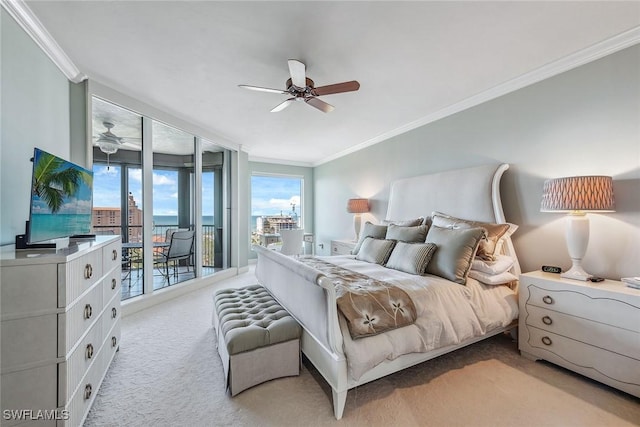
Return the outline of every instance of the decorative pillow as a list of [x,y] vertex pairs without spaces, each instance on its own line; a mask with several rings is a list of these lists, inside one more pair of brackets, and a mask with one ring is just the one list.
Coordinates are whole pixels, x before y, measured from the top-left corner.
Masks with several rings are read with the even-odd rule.
[[390,224],[387,228],[386,239],[391,239],[404,242],[424,243],[427,233],[428,229],[425,225],[411,226],[401,226]]
[[383,224],[386,225],[394,225],[406,227],[422,225],[424,220],[423,216],[416,219],[404,220],[400,221],[394,220],[383,220]]
[[500,274],[510,269],[514,263],[514,259],[508,256],[504,255],[497,255],[495,261],[485,261],[477,257],[472,261],[471,270],[476,270],[476,271],[492,275]]
[[408,243],[399,241],[396,244],[386,264],[386,267],[412,274],[419,275],[423,275],[428,264],[437,248],[436,244],[430,243]]
[[386,263],[396,243],[394,240],[376,239],[368,236],[364,241],[356,257],[357,260],[383,265]]
[[460,284],[464,285],[474,256],[477,250],[479,244],[485,233],[484,228],[456,229],[433,226],[429,229],[426,239],[426,243],[436,243],[437,249],[427,267],[425,272],[439,276]]
[[367,221],[362,229],[360,233],[359,240],[354,248],[351,253],[354,255],[357,255],[364,241],[367,237],[371,237],[379,239],[384,239],[386,234],[387,229],[387,225],[376,225],[368,221]]
[[506,271],[502,273],[498,274],[488,274],[475,270],[471,269],[468,276],[488,285],[500,285],[509,284],[519,279],[515,275],[511,273]]
[[507,223],[499,224],[475,221],[467,220],[458,218],[437,212],[433,212],[432,217],[433,225],[438,227],[459,229],[466,228],[473,228],[480,227],[485,229],[487,234],[485,239],[481,240],[476,256],[484,260],[491,261],[495,260],[496,251],[498,242],[501,238],[510,236],[518,228],[516,225]]

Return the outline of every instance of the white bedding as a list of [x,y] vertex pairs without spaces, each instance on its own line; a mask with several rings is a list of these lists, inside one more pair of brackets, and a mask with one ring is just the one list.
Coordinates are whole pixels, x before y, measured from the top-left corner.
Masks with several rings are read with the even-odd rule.
[[320,257],[328,262],[397,285],[407,292],[413,300],[417,311],[417,319],[415,324],[370,337],[352,340],[345,319],[340,315],[340,325],[344,339],[344,349],[347,359],[350,374],[356,381],[367,371],[387,359],[392,360],[404,354],[427,351],[460,343],[474,337],[480,336],[495,328],[508,326],[518,315],[518,303],[516,293],[506,286],[486,286],[474,279],[469,278],[465,287],[434,275],[418,276],[383,267],[379,265],[355,260],[353,256],[342,256]]

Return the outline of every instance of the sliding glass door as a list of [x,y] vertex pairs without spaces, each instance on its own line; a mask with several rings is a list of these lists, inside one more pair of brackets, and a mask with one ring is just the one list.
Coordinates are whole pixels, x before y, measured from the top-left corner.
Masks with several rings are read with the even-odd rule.
[[[140,115],[99,98],[92,97],[93,118],[92,122],[94,177],[95,185],[93,218],[95,234],[121,234],[123,242],[123,274],[122,299],[129,298],[215,273],[229,267],[229,219],[226,214],[228,208],[229,167],[224,163],[230,159],[229,152],[210,142],[166,124]],[[144,224],[145,210],[153,214],[147,217],[148,224]],[[145,252],[154,254],[145,258]],[[144,229],[148,225],[151,231]]]

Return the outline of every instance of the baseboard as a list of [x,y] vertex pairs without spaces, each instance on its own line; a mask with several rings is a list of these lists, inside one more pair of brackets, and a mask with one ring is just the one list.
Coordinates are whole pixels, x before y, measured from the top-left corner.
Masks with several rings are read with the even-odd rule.
[[205,277],[197,278],[157,290],[150,294],[144,294],[121,302],[122,317],[125,317],[129,315],[197,290],[238,275],[249,270],[249,268],[237,268],[233,267],[215,273]]

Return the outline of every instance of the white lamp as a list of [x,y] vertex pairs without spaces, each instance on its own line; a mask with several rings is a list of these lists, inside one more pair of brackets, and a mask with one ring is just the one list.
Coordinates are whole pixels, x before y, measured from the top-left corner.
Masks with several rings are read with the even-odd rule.
[[354,213],[354,227],[356,235],[356,242],[359,238],[359,234],[361,225],[361,213],[365,213],[369,212],[369,204],[368,199],[358,198],[348,200],[347,208],[347,212]]
[[546,180],[544,184],[541,208],[541,212],[568,212],[566,236],[568,251],[572,261],[572,268],[560,276],[562,277],[586,281],[592,276],[583,269],[581,264],[588,245],[589,235],[589,222],[586,212],[615,212],[615,206],[612,178],[608,176],[578,176]]

